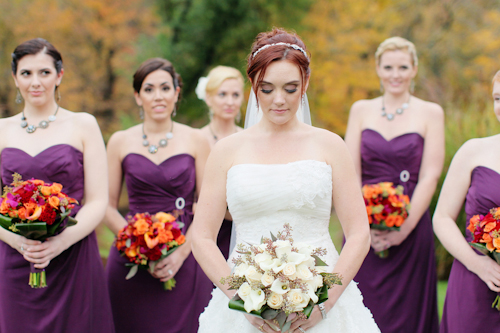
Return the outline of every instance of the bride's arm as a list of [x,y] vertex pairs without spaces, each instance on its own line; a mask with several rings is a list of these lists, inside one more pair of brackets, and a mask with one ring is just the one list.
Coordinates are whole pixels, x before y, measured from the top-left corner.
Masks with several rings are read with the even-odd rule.
[[230,155],[225,140],[220,140],[213,149],[208,158],[205,168],[201,190],[193,222],[191,227],[192,239],[192,250],[193,254],[205,273],[228,297],[232,297],[235,292],[227,289],[229,287],[220,283],[220,278],[230,275],[231,271],[216,243],[217,236],[226,211],[226,179],[227,171],[230,166]]

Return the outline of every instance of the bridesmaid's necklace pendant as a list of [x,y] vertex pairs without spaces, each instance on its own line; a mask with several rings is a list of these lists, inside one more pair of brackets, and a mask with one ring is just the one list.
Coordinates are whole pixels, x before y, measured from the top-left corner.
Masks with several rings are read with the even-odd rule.
[[40,128],[45,129],[49,127],[50,122],[54,122],[56,120],[56,116],[59,109],[59,105],[58,104],[56,110],[54,114],[48,117],[48,121],[46,120],[42,120],[38,125],[38,126],[33,125],[29,125],[26,118],[24,113],[24,109],[23,108],[21,119],[21,125],[20,123],[21,128],[26,128],[26,132],[30,134],[35,132],[37,128]]
[[405,110],[409,108],[409,103],[411,95],[410,95],[407,102],[402,104],[403,105],[399,108],[397,108],[395,113],[387,113],[386,111],[384,99],[384,96],[382,96],[382,109],[381,115],[382,117],[386,117],[389,121],[392,121],[395,117],[395,115],[402,115],[404,111]]
[[144,147],[148,147],[148,152],[151,154],[155,154],[158,152],[158,148],[162,148],[167,146],[168,144],[168,140],[171,140],[173,137],[173,120],[170,132],[166,133],[165,138],[161,139],[157,145],[152,144],[150,145],[148,139],[147,141],[147,136],[144,131],[144,124],[143,122],[142,129],[142,136],[143,140],[142,144]]

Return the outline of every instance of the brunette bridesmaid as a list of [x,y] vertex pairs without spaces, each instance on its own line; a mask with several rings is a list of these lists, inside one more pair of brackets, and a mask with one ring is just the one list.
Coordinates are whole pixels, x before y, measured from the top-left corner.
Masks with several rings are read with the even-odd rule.
[[[413,80],[417,73],[418,61],[414,44],[398,36],[384,40],[376,52],[376,69],[384,95],[375,99],[358,101],[352,106],[345,139],[353,158],[362,184],[373,184],[381,182],[392,182],[394,186],[403,185],[405,194],[411,197],[411,210],[400,231],[371,231],[372,248],[355,278],[364,297],[365,304],[372,312],[376,322],[383,333],[400,332],[430,333],[438,331],[437,290],[436,286],[437,280],[434,251],[434,237],[428,208],[442,170],[444,157],[444,113],[440,106],[420,99],[412,95]],[[388,249],[388,258],[380,258],[376,253]]]
[[[235,68],[224,66],[217,66],[210,71],[207,77],[200,78],[196,91],[198,98],[205,101],[209,109],[210,122],[200,130],[206,136],[212,148],[218,140],[219,140],[242,130],[235,122],[239,122],[241,114],[240,110],[243,100],[243,92],[244,80],[242,74]],[[225,258],[228,260],[232,226],[232,219],[230,214],[226,211],[226,215],[220,229],[217,240],[217,244]]]
[[[466,226],[471,217],[478,214],[485,215],[493,208],[500,207],[500,157],[497,152],[500,145],[500,134],[489,137],[469,140],[458,150],[451,164],[440,194],[433,220],[435,233],[445,248],[455,257],[449,278],[440,330],[443,333],[458,333],[487,331],[500,332],[500,312],[491,305],[500,291],[500,266],[492,259],[473,250],[468,243],[473,239],[471,232],[462,224],[459,228],[455,222],[465,200]],[[500,70],[493,78],[493,91],[494,111],[496,116],[500,121]],[[465,229],[465,239],[460,229]]]
[[[55,47],[44,39],[38,38],[23,43],[16,47],[12,55],[12,75],[18,91],[16,101],[20,104],[24,102],[22,112],[14,116],[0,120],[1,177],[3,186],[11,183],[13,173],[17,172],[25,179],[35,178],[48,182],[56,182],[63,185],[63,191],[80,202],[72,212],[79,223],[44,242],[32,241],[0,227],[0,332],[114,332],[110,303],[94,230],[104,216],[108,200],[107,169],[104,143],[96,119],[87,113],[74,113],[59,106],[59,89],[64,73],[62,57]],[[36,268],[45,269],[47,277],[47,288],[33,290],[28,284],[30,263],[34,263]]]
[[[107,150],[108,154],[110,194],[106,218],[107,225],[116,234],[127,223],[117,210],[123,179],[125,179],[129,200],[129,214],[148,212],[152,214],[159,212],[183,211],[182,219],[185,224],[183,231],[186,235],[186,243],[158,264],[154,271],[141,270],[130,280],[125,279],[130,267],[124,266],[128,261],[112,246],[106,271],[115,325],[118,332],[172,332],[193,333],[198,331],[198,317],[208,303],[213,286],[191,254],[191,241],[190,224],[192,220],[192,207],[200,187],[202,174],[207,156],[210,149],[207,140],[201,131],[173,121],[180,97],[182,82],[171,63],[165,59],[153,58],[143,63],[134,74],[133,81],[134,95],[144,119],[143,123],[113,134],[109,141]],[[163,290],[163,282],[175,277],[177,284],[171,291]]]

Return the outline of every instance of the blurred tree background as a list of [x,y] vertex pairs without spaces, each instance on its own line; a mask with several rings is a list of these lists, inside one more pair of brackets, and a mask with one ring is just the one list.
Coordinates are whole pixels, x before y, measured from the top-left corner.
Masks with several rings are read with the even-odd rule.
[[[139,122],[138,110],[133,98],[132,75],[141,62],[151,57],[164,57],[171,60],[184,81],[183,97],[176,120],[199,128],[208,121],[206,105],[195,97],[194,91],[199,77],[207,74],[212,67],[223,64],[236,67],[244,73],[248,53],[256,34],[278,25],[293,30],[302,36],[312,56],[312,76],[308,92],[314,124],[343,135],[350,107],[355,100],[379,96],[379,82],[375,72],[374,52],[381,41],[391,36],[402,36],[414,42],[419,53],[419,73],[416,80],[415,96],[441,104],[446,111],[446,163],[443,178],[453,155],[461,144],[470,138],[492,135],[498,133],[498,124],[492,112],[491,80],[497,69],[500,49],[500,0],[375,0],[371,1],[349,0],[131,0],[11,0],[0,2],[0,116],[4,117],[21,112],[21,106],[14,104],[15,90],[10,70],[10,56],[16,45],[31,38],[42,37],[53,43],[63,55],[65,74],[61,88],[62,106],[71,110],[88,112],[97,116],[106,141],[113,132]],[[437,250],[440,278],[446,278],[452,259],[438,243]],[[437,192],[431,207],[432,212],[438,196]],[[462,226],[465,222],[463,215],[459,222]]]

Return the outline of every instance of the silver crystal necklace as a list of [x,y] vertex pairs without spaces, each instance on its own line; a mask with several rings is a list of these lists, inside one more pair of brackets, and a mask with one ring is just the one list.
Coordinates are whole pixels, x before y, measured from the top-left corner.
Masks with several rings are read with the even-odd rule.
[[172,125],[170,131],[171,132],[166,133],[165,138],[162,138],[157,145],[152,144],[150,145],[148,139],[147,141],[147,136],[144,131],[144,122],[142,125],[142,133],[143,143],[142,143],[144,147],[148,147],[148,152],[152,154],[154,154],[158,152],[158,148],[162,148],[167,146],[169,140],[173,138],[173,126],[174,122],[172,120]]
[[385,108],[384,97],[383,95],[382,98],[382,109],[381,115],[382,117],[386,117],[389,121],[392,121],[397,113],[399,115],[403,114],[404,110],[408,109],[411,95],[410,95],[407,102],[402,104],[402,106],[398,108],[397,108],[395,113],[387,113]]
[[50,122],[54,122],[56,120],[56,116],[59,109],[59,105],[57,104],[56,112],[48,117],[48,122],[47,120],[43,120],[39,122],[38,126],[32,125],[28,125],[27,118],[25,117],[24,110],[23,108],[21,120],[21,126],[22,128],[26,128],[27,133],[31,134],[35,132],[37,128],[40,128],[45,129],[49,126]]

